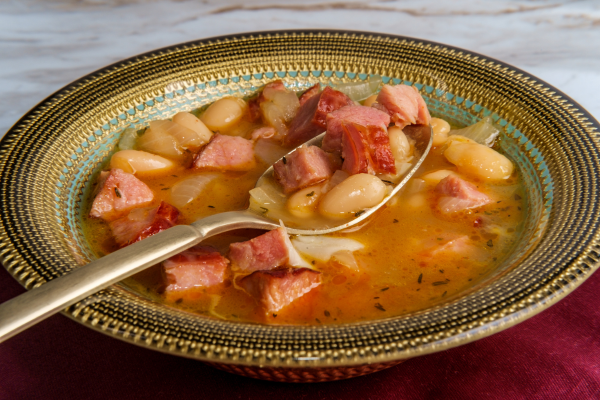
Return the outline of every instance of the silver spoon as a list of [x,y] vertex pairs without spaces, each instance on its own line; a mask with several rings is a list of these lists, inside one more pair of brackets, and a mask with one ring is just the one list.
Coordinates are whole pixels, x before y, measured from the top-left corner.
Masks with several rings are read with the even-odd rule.
[[[281,226],[277,223],[247,209],[243,211],[235,211],[216,214],[199,220],[189,225],[178,225],[112,253],[46,283],[0,305],[0,343],[29,327],[104,288],[160,262],[197,244],[209,237],[232,230],[249,228],[271,230]],[[430,150],[432,143],[432,131],[430,125],[413,125],[404,128],[404,133],[416,141],[416,148],[421,156],[400,182],[394,188],[378,205],[367,210],[358,217],[336,227],[319,230],[287,229],[289,234],[300,235],[320,235],[345,229],[362,221],[380,208],[404,186],[416,171]],[[324,133],[302,145],[321,145]],[[258,181],[257,187],[264,177],[272,175],[274,167],[270,166]]]

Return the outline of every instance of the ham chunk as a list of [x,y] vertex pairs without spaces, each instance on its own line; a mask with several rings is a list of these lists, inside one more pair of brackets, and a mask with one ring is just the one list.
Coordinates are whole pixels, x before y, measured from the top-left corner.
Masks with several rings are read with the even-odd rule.
[[274,91],[280,91],[285,92],[286,88],[281,80],[276,80],[265,85],[265,86],[258,96],[248,101],[250,116],[251,121],[257,121],[261,119],[261,113],[260,106],[264,101],[268,101],[272,95]]
[[346,124],[342,122],[342,157],[344,160],[342,169],[351,175],[361,173],[385,173],[396,174],[395,161],[390,147],[389,140],[386,129],[370,129],[361,125],[353,123]]
[[319,272],[305,268],[290,269],[281,269],[269,271],[257,271],[241,279],[238,284],[250,295],[261,302],[263,306],[268,313],[275,312],[286,306],[321,284],[321,277]]
[[116,242],[119,246],[124,247],[128,245],[144,239],[166,229],[174,226],[179,216],[179,212],[176,208],[165,202],[161,202],[161,204],[157,207],[140,208],[132,210],[127,216],[113,221],[109,224]]
[[319,94],[320,90],[320,84],[317,83],[308,89],[300,96],[299,101],[301,107],[304,103],[305,103],[312,97]]
[[401,128],[413,124],[422,124],[426,125],[430,123],[431,118],[425,102],[416,88],[412,86],[404,85],[395,85],[397,86],[384,85],[377,97],[377,103],[373,106],[388,113],[395,124]]
[[322,148],[324,151],[342,154],[342,141],[343,131],[342,124],[355,123],[364,127],[369,131],[378,132],[382,135],[386,135],[388,125],[390,124],[390,118],[388,114],[384,112],[371,107],[359,106],[346,106],[327,115],[326,122],[327,132],[323,140]]
[[285,193],[287,194],[312,185],[330,178],[338,167],[335,157],[326,153],[317,146],[311,146],[309,147],[302,147],[298,149],[285,158],[274,164],[274,176],[283,187]]
[[120,169],[113,169],[109,172],[103,171],[101,174],[98,193],[93,201],[90,213],[91,217],[101,218],[108,221],[113,220],[125,214],[133,208],[147,205],[151,203],[154,197],[152,190],[144,183],[138,179],[132,174],[124,172]]
[[297,146],[313,138],[326,130],[326,118],[328,114],[345,106],[352,105],[355,103],[343,93],[328,87],[326,87],[320,94],[309,97],[299,109],[297,114],[291,122],[288,134],[285,139],[284,144],[288,146]]
[[343,161],[342,170],[351,175],[362,173],[373,174],[374,172],[372,164],[373,163],[370,157],[368,144],[364,136],[361,131],[362,126],[350,123],[349,125],[344,124],[342,125],[343,129],[342,144],[343,149],[342,154]]
[[255,167],[256,163],[254,155],[253,142],[240,137],[238,137],[215,134],[204,148],[195,157],[193,163],[193,168],[199,170],[239,171],[247,171]]
[[287,126],[290,121],[295,117],[300,105],[296,93],[285,88],[284,84],[281,80],[277,80],[266,85],[259,96],[250,101],[250,116],[252,120],[257,120],[260,118],[267,124],[274,128],[276,132],[275,139],[281,141],[287,134],[288,130]]
[[182,291],[196,287],[208,287],[220,284],[225,280],[226,275],[226,271],[229,261],[219,253],[216,249],[206,246],[196,246],[166,260],[162,263],[167,293]]
[[278,228],[248,241],[230,244],[230,251],[229,258],[237,268],[246,271],[269,270],[287,264],[290,258],[290,249],[291,245],[285,228]]
[[438,205],[441,211],[445,213],[451,213],[482,206],[492,201],[487,195],[481,192],[472,184],[454,175],[450,175],[440,181],[434,190],[442,196],[438,201]]

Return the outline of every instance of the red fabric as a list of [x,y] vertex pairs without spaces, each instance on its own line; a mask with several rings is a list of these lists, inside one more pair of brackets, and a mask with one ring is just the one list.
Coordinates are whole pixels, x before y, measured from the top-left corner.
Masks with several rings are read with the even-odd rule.
[[[414,359],[378,373],[343,381],[314,384],[289,384],[261,381],[229,374],[209,367],[199,362],[156,352],[123,342],[88,329],[61,315],[55,316],[0,344],[0,399],[186,399],[190,398],[217,399],[364,399],[600,399],[600,309],[597,295],[600,291],[600,274],[595,274],[572,294],[555,306],[515,327],[492,336],[454,349]],[[8,300],[24,291],[3,268],[0,272],[0,302]]]

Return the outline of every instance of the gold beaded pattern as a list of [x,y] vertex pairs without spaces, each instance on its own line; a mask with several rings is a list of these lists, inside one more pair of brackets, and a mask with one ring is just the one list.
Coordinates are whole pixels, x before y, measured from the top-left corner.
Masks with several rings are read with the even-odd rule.
[[206,318],[157,304],[117,284],[66,309],[65,314],[88,326],[135,344],[178,355],[199,359],[226,370],[259,378],[289,381],[314,381],[339,379],[376,371],[408,358],[454,347],[495,333],[540,312],[568,294],[598,268],[599,248],[598,172],[600,168],[598,124],[584,109],[559,91],[514,67],[459,49],[416,39],[357,32],[327,31],[283,31],[230,36],[192,42],[137,56],[90,74],[49,97],[23,117],[0,142],[0,259],[7,270],[29,290],[96,258],[85,241],[81,227],[82,201],[93,176],[113,150],[124,127],[141,127],[152,119],[169,117],[179,111],[199,108],[225,95],[248,96],[273,79],[283,79],[287,86],[299,90],[318,82],[325,84],[363,80],[372,74],[381,75],[387,82],[412,84],[421,91],[433,112],[465,124],[490,114],[503,129],[505,151],[516,161],[526,182],[529,212],[521,243],[507,256],[497,273],[472,290],[435,308],[395,318],[347,325],[298,327],[249,324]]

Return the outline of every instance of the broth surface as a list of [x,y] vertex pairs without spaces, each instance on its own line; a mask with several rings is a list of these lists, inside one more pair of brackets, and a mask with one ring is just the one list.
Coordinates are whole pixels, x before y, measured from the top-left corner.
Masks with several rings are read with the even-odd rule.
[[[162,287],[160,266],[155,266],[124,281],[126,285],[156,301],[191,312],[219,318],[270,324],[337,324],[370,320],[396,316],[428,308],[444,301],[472,287],[490,273],[512,249],[520,234],[520,227],[524,218],[523,195],[518,174],[514,173],[508,180],[492,185],[470,178],[482,192],[494,199],[493,203],[474,209],[446,215],[436,210],[434,205],[438,198],[431,186],[425,192],[411,193],[409,189],[403,190],[385,207],[360,226],[330,236],[352,238],[364,244],[365,248],[354,253],[359,269],[355,270],[332,260],[325,263],[307,259],[321,273],[322,284],[277,312],[267,314],[251,296],[236,288],[234,276],[230,273],[224,284],[215,287],[190,289],[185,293],[160,294]],[[249,172],[224,172],[211,182],[200,197],[180,209],[178,224],[188,224],[200,218],[223,212],[247,209],[250,191],[267,165],[260,164]],[[100,256],[118,249],[106,222],[89,217],[85,214],[84,223],[86,235],[93,249]],[[169,188],[179,180],[197,173],[180,165],[169,176],[142,180],[155,192],[154,204],[169,200]],[[231,231],[206,240],[202,244],[211,245],[226,255],[230,243],[248,240],[265,232],[249,230]],[[419,178],[429,172],[442,169],[457,170],[445,158],[439,145],[433,148],[415,176]],[[463,252],[451,251],[456,245],[465,247]],[[90,192],[87,202],[94,200]]]

